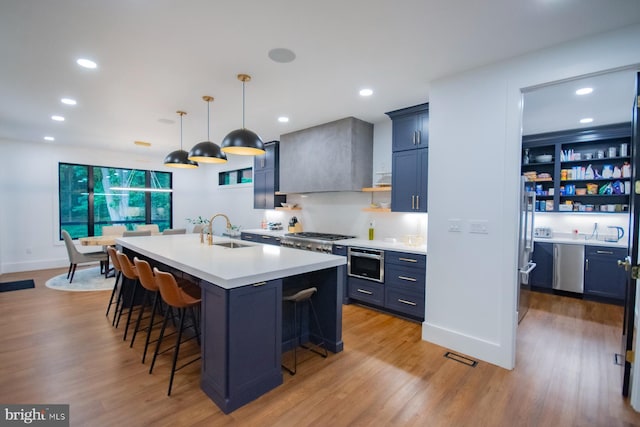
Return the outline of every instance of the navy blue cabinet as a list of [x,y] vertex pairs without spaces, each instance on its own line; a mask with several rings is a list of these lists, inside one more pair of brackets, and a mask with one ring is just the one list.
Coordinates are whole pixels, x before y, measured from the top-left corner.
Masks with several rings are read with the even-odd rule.
[[386,113],[392,120],[392,151],[410,150],[428,147],[428,138],[429,108],[428,103],[418,105]]
[[392,120],[392,186],[391,209],[395,212],[427,212],[428,147],[428,124],[429,120],[428,103],[386,113]]
[[280,237],[272,235],[241,232],[241,240],[252,241],[257,243],[261,243],[275,245],[280,245]]
[[202,294],[202,324],[207,326],[202,329],[202,380],[201,385],[206,394],[226,413],[230,412],[270,390],[282,383],[281,361],[282,313],[282,280],[279,279],[233,289],[227,290],[206,282],[201,282]]
[[422,255],[391,251],[385,251],[385,308],[403,314],[408,315],[421,321],[424,321],[425,309],[426,258],[426,256]]
[[619,301],[624,301],[627,279],[627,272],[617,264],[617,260],[623,260],[627,255],[627,249],[588,245],[585,249],[584,284],[584,292],[585,296],[591,296],[602,297]]
[[397,212],[427,212],[427,194],[428,188],[427,184],[428,164],[428,147],[423,149],[394,152],[392,155],[392,184],[391,207],[392,211]]
[[[343,288],[343,304],[349,304],[350,302],[348,294],[349,290],[348,291],[347,281],[348,277],[347,276],[347,272],[346,267],[343,272],[343,283],[345,284]],[[332,254],[336,255],[345,256],[346,258],[347,254],[348,246],[337,244],[332,245]]]
[[265,143],[265,154],[254,158],[254,209],[273,209],[280,206],[280,202],[286,202],[286,196],[276,194],[279,189],[279,141],[273,141]]
[[529,280],[530,286],[542,288],[552,289],[553,281],[553,244],[544,242],[534,242],[534,251],[532,257],[532,261],[536,263],[536,268],[531,272]]

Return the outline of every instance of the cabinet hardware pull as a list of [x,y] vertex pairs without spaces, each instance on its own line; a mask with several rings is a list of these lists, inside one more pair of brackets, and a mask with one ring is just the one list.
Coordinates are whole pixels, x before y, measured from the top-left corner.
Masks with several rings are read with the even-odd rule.
[[249,235],[245,235],[245,239],[250,240],[254,239],[253,238],[253,236]]
[[585,259],[585,270],[588,271],[589,269],[589,259],[587,259],[589,258]]
[[399,279],[409,281],[415,282],[418,280],[416,279],[411,277],[403,276],[398,276]]
[[343,246],[336,245],[335,248],[338,249],[342,249],[345,247]]
[[412,209],[415,209],[415,195],[410,196],[412,197]]
[[267,236],[263,235],[262,238],[265,239],[270,239],[270,236]]
[[417,144],[420,145],[421,143],[421,131],[419,130],[416,131],[417,135]]
[[416,263],[417,263],[417,260],[416,259],[412,259],[401,257],[397,258],[401,261]]
[[398,302],[409,305],[414,306],[418,305],[417,304],[413,302],[402,299],[398,299]]
[[261,160],[261,167],[264,168],[265,166],[265,160],[263,157]]
[[262,286],[267,284],[267,282],[265,281],[261,282],[260,282],[253,284],[253,287],[257,287]]
[[421,209],[418,207],[420,206],[419,199],[419,195],[417,195],[416,198],[416,210],[417,210]]
[[358,288],[357,291],[361,293],[368,294],[366,295],[371,295],[374,294],[370,291],[365,290],[361,289]]
[[613,255],[613,252],[611,251],[601,250],[597,250],[596,253],[599,254],[606,254]]
[[416,131],[414,131],[412,138],[412,144],[415,145],[416,143]]

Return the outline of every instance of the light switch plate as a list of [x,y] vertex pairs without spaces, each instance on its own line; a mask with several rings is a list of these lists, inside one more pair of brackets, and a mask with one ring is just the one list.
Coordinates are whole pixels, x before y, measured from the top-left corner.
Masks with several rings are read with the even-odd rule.
[[484,234],[488,234],[488,221],[486,220],[470,220],[470,224],[469,233]]

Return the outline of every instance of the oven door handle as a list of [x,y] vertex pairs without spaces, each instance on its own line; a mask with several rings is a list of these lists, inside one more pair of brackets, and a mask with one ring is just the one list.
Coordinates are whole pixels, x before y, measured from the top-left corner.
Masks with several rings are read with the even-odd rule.
[[377,259],[377,260],[381,259],[381,255],[372,254],[357,252],[352,252],[348,255],[351,257],[356,257],[373,259]]

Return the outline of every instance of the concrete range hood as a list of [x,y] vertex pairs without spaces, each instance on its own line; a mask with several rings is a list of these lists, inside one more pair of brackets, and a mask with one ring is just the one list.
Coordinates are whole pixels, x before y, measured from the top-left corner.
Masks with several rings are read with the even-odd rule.
[[373,124],[351,117],[286,134],[281,135],[279,151],[280,159],[280,193],[300,193],[350,191],[361,191],[362,187],[371,187],[372,177],[373,147]]

